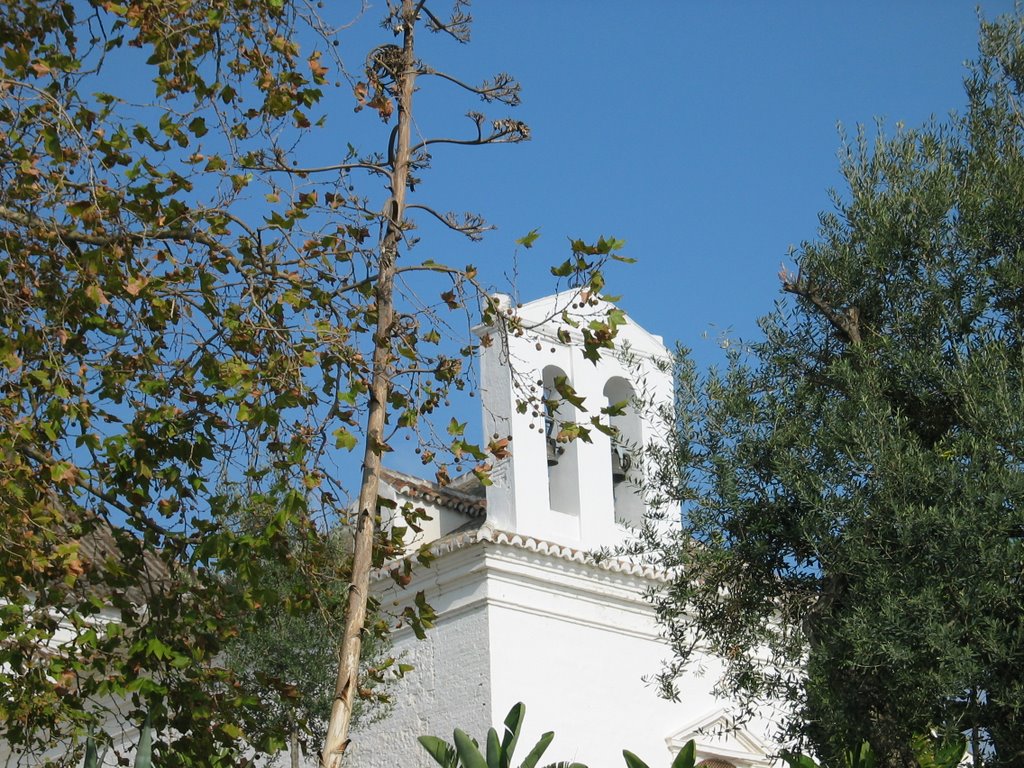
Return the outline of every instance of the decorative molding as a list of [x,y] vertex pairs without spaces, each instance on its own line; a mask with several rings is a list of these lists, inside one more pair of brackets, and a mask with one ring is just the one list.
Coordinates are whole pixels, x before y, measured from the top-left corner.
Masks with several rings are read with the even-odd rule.
[[[734,765],[738,768],[770,768],[774,763],[767,757],[771,752],[770,748],[759,738],[743,726],[730,724],[728,709],[720,708],[708,713],[682,727],[666,738],[666,743],[674,756],[691,739],[695,741],[697,761],[707,760],[711,761],[718,760],[725,761]],[[716,731],[720,736],[715,738]]]
[[424,545],[431,555],[438,557],[484,542],[501,545],[581,565],[586,567],[663,583],[669,582],[669,571],[652,565],[639,564],[624,558],[611,557],[597,561],[589,551],[538,538],[494,528],[485,522],[481,527],[450,534]]

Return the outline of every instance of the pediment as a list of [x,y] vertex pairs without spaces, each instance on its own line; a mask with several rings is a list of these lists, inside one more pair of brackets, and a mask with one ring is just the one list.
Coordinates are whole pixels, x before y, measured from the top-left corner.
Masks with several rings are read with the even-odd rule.
[[728,763],[738,768],[770,768],[774,763],[767,757],[773,750],[756,735],[741,725],[735,725],[727,710],[722,708],[710,712],[678,729],[665,739],[673,756],[691,739],[695,741],[698,766],[704,760]]
[[[585,309],[573,309],[573,303],[578,297],[577,291],[566,291],[538,299],[523,305],[517,311],[520,317],[530,325],[534,325],[540,328],[549,325],[554,329],[561,325],[560,316],[565,309],[578,321],[585,321],[590,317],[601,320],[612,305],[605,301],[599,299],[596,305]],[[662,358],[669,354],[661,337],[653,334],[637,324],[626,314],[625,324],[618,330],[617,347],[627,346],[636,354]]]

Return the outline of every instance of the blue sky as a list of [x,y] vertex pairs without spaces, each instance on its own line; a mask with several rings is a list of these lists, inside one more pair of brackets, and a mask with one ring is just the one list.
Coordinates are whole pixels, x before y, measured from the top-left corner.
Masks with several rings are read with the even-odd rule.
[[[420,53],[428,61],[471,80],[508,70],[522,82],[523,102],[511,114],[531,124],[534,139],[525,145],[438,151],[422,188],[425,198],[446,209],[479,211],[500,228],[479,244],[464,246],[448,235],[426,236],[418,256],[472,261],[492,283],[500,284],[519,236],[536,227],[543,235],[534,250],[519,254],[519,283],[523,301],[549,293],[554,285],[546,267],[567,257],[566,238],[611,235],[624,239],[637,264],[611,270],[610,289],[633,318],[653,332],[693,348],[699,362],[719,359],[719,333],[753,338],[756,318],[770,310],[778,295],[777,271],[790,246],[815,237],[818,212],[831,206],[827,190],[838,185],[838,122],[852,135],[859,123],[874,131],[875,118],[915,126],[963,106],[963,63],[977,54],[978,9],[960,0],[885,2],[611,2],[607,0],[519,0],[505,3],[477,0],[472,43],[462,47],[441,39],[421,40]],[[448,105],[428,83],[417,97],[419,127],[425,136],[441,125],[459,127],[456,117],[476,103]],[[988,20],[1013,9],[1012,1],[981,2],[980,11]],[[369,10],[370,27],[379,14]]]
[[[418,137],[468,135],[467,109],[486,110],[491,118],[511,115],[530,124],[534,139],[523,145],[475,148],[438,147],[414,199],[444,210],[480,212],[499,228],[478,244],[467,243],[437,225],[424,222],[421,245],[403,259],[477,265],[483,283],[507,290],[505,275],[516,268],[519,298],[527,302],[555,290],[549,267],[568,257],[567,239],[616,236],[638,263],[609,270],[609,293],[622,295],[621,306],[647,330],[689,347],[700,366],[722,360],[721,334],[747,339],[757,337],[756,321],[779,298],[778,271],[790,248],[816,236],[818,212],[831,206],[827,190],[842,183],[838,174],[839,122],[853,135],[858,124],[917,125],[963,106],[963,63],[977,55],[978,11],[969,0],[736,1],[476,0],[473,42],[466,46],[421,31],[417,51],[426,62],[470,82],[507,70],[523,84],[522,104],[514,110],[482,104],[444,84],[423,77],[414,107]],[[384,150],[389,130],[370,109],[356,115],[348,83],[324,100],[328,126],[303,145],[303,163],[338,162],[351,142],[363,153]],[[372,47],[396,40],[377,26],[385,0],[374,2],[357,24],[338,35],[338,51],[354,79]],[[129,89],[147,87],[148,71],[116,66],[106,72]],[[375,178],[353,178],[372,206],[385,204],[386,192]],[[480,406],[464,397],[453,399],[452,410],[475,431]],[[400,448],[388,461],[397,469],[423,472],[416,457]],[[990,19],[1013,9],[1012,0],[984,0],[979,12]],[[535,247],[514,257],[515,240],[535,228],[543,234]],[[358,3],[327,0],[325,13],[345,17]],[[352,466],[338,469],[340,477],[356,472],[358,455],[346,455]]]

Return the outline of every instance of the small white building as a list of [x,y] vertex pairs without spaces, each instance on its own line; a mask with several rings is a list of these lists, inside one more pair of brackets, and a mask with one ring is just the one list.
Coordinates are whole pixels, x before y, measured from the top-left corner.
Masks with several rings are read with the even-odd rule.
[[[397,687],[390,717],[354,732],[347,763],[356,768],[435,765],[416,740],[422,734],[450,739],[455,726],[481,740],[518,700],[527,704],[520,761],[544,731],[555,730],[555,739],[542,761],[573,760],[595,768],[623,767],[622,749],[630,749],[654,768],[667,768],[674,754],[691,738],[697,741],[698,760],[716,768],[769,766],[766,721],[725,733],[731,707],[710,693],[716,674],[714,659],[707,659],[707,675],[681,680],[679,703],[664,701],[643,679],[657,672],[668,653],[643,594],[661,583],[659,571],[620,559],[593,561],[592,550],[621,543],[646,509],[637,483],[644,470],[636,448],[660,440],[657,422],[636,406],[638,399],[657,404],[671,403],[673,382],[663,341],[627,319],[616,340],[617,353],[605,353],[597,364],[585,359],[579,337],[559,341],[560,314],[573,297],[562,294],[537,301],[516,310],[529,330],[505,340],[484,327],[480,367],[484,435],[510,438],[510,455],[496,464],[488,488],[465,478],[445,488],[394,472],[386,473],[384,495],[422,507],[433,518],[424,535],[437,558],[429,568],[417,568],[408,587],[398,591],[388,579],[379,581],[383,606],[394,611],[421,590],[437,614],[436,625],[421,642],[404,629],[394,635],[395,653],[416,667]],[[540,407],[516,408],[524,397],[546,398],[563,379],[584,399],[585,413],[564,402],[553,415]],[[593,416],[609,420],[621,437],[614,443],[606,434],[592,428],[590,441],[556,442],[559,421],[588,424]],[[602,406],[629,403],[620,415],[601,415]],[[602,304],[584,311],[603,312]]]

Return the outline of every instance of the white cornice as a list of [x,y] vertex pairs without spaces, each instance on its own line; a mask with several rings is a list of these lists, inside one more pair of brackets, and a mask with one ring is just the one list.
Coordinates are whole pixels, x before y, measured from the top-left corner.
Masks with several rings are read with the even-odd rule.
[[435,558],[429,567],[416,566],[409,584],[401,590],[391,583],[386,569],[378,572],[376,590],[386,608],[399,612],[421,590],[437,613],[440,621],[486,605],[542,616],[651,640],[659,637],[651,608],[643,595],[665,581],[665,574],[658,569],[615,558],[597,562],[584,550],[490,528],[486,523],[482,528],[451,534],[425,547]]
[[659,583],[668,582],[668,574],[665,570],[651,565],[639,564],[625,558],[609,557],[598,561],[590,551],[538,538],[496,529],[486,523],[480,528],[461,532],[443,537],[425,546],[435,558],[484,542],[491,543],[538,554],[554,559],[577,564],[587,571],[603,571],[631,576]]

